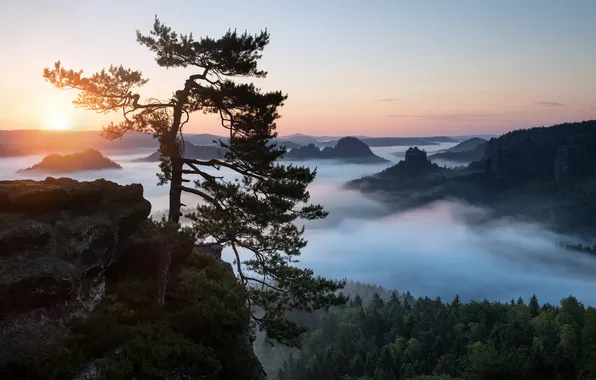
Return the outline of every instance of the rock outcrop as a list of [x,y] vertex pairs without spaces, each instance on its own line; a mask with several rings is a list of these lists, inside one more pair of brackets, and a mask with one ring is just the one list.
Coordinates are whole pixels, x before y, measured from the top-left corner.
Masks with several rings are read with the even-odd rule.
[[67,333],[66,325],[72,320],[85,316],[102,300],[104,293],[104,273],[107,267],[117,259],[128,238],[149,215],[152,206],[143,196],[143,187],[137,184],[123,186],[104,180],[81,182],[66,178],[55,179],[50,177],[43,181],[0,181],[0,369],[6,361],[32,354],[46,344],[54,343]]
[[283,157],[287,160],[303,160],[326,159],[331,159],[351,163],[384,163],[388,161],[374,154],[368,146],[355,137],[345,137],[337,141],[335,147],[326,147],[322,150],[312,144],[296,149],[292,149]]
[[427,157],[427,153],[423,150],[422,150],[417,147],[411,147],[406,150],[404,161],[407,165],[414,168],[423,168],[430,165],[430,163]]
[[123,168],[117,163],[102,155],[98,150],[93,149],[89,149],[84,152],[64,155],[56,154],[49,155],[43,158],[42,161],[28,168],[19,170],[19,172],[26,172],[31,171],[38,172],[61,173],[68,173],[91,170],[118,169]]

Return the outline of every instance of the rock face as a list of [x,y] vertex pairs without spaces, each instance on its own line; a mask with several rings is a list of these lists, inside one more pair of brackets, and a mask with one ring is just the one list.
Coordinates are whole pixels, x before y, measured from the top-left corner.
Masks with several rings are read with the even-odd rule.
[[557,181],[561,181],[569,179],[576,179],[585,176],[588,170],[588,163],[587,165],[588,156],[586,151],[582,146],[576,145],[571,146],[563,145],[558,149],[554,164],[554,179]]
[[366,144],[354,137],[345,137],[337,141],[336,147],[325,147],[322,151],[312,143],[301,148],[293,149],[285,155],[284,159],[291,160],[333,159],[353,163],[383,163],[388,161],[374,154]]
[[411,147],[406,150],[405,157],[405,163],[409,166],[415,168],[422,168],[428,166],[430,163],[428,159],[425,151],[420,149],[417,147]]
[[65,332],[65,326],[69,321],[83,316],[94,308],[104,295],[104,273],[107,267],[117,259],[127,239],[148,216],[152,206],[143,196],[143,187],[137,184],[123,186],[104,180],[81,182],[66,178],[55,179],[50,177],[43,181],[0,181],[0,369],[8,359],[31,354],[45,344],[57,341]]
[[42,161],[26,169],[19,170],[19,172],[35,171],[38,172],[65,173],[69,173],[88,170],[119,169],[123,169],[120,165],[104,156],[98,150],[90,149],[83,152],[66,155],[52,154],[44,157]]

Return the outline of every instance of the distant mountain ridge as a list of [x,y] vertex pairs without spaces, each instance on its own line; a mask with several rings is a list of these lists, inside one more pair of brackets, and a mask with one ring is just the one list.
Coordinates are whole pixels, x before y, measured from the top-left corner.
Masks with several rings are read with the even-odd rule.
[[[225,154],[226,150],[219,146],[198,146],[186,140],[184,142],[184,157],[194,159],[201,160],[218,159],[222,158]],[[160,160],[160,153],[161,152],[157,151],[148,156],[134,160],[132,161],[136,162],[156,162]]]
[[[104,138],[99,130],[74,131],[60,131],[36,129],[28,130],[0,130],[0,157],[9,155],[2,153],[1,146],[13,146],[11,156],[20,155],[79,152],[83,149],[97,149],[104,152],[130,152],[142,148],[158,149],[158,143],[151,135],[137,132],[127,132],[122,138],[111,141]],[[396,145],[401,146],[414,146],[434,145],[444,142],[457,142],[457,139],[446,136],[422,137],[379,137],[355,136],[370,147],[379,147]],[[272,140],[280,146],[284,146],[289,149],[294,149],[311,144],[320,147],[334,147],[342,137],[334,136],[312,136],[301,134],[293,134]],[[197,146],[214,146],[220,140],[226,143],[230,137],[208,134],[201,134],[185,133],[184,139]]]
[[463,141],[452,147],[445,150],[443,151],[446,152],[450,152],[457,153],[472,150],[485,143],[486,143],[487,140],[480,138],[475,137]]
[[284,157],[285,160],[298,160],[333,159],[351,163],[383,163],[388,161],[374,154],[369,147],[356,137],[344,137],[337,142],[334,147],[326,147],[321,150],[313,144],[300,148],[289,151]]
[[5,145],[0,144],[0,158],[3,157],[16,157],[25,155],[24,151],[18,147],[12,145],[4,144]]
[[483,159],[485,157],[486,145],[487,141],[480,138],[472,138],[462,142],[451,148],[435,153],[430,156],[431,161],[439,159],[461,163],[466,163],[466,164]]

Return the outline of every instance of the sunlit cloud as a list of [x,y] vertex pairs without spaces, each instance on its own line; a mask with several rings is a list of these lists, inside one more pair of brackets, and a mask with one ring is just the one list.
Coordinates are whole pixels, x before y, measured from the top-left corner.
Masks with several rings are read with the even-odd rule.
[[398,100],[399,99],[391,98],[382,98],[378,99],[374,99],[373,102],[388,103],[397,102]]

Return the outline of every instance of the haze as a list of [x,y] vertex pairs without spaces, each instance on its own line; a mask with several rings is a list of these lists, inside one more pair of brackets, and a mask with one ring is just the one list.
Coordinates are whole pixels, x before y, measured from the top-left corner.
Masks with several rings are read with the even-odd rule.
[[[262,66],[270,76],[259,84],[265,89],[281,89],[290,95],[279,123],[281,134],[302,133],[322,135],[344,135],[355,134],[405,136],[498,133],[516,128],[596,118],[596,73],[593,69],[596,53],[594,49],[596,2],[589,0],[468,1],[447,2],[439,0],[419,2],[378,1],[373,4],[361,1],[294,1],[290,2],[240,1],[84,1],[65,0],[47,1],[4,1],[0,11],[0,47],[8,53],[0,63],[0,79],[6,91],[0,92],[0,129],[56,128],[97,129],[115,116],[105,116],[74,109],[70,102],[76,94],[57,90],[42,80],[42,69],[60,59],[67,66],[90,73],[115,63],[139,69],[151,80],[141,93],[143,97],[168,98],[188,74],[186,70],[165,70],[156,66],[153,55],[135,42],[135,29],[148,32],[156,13],[166,23],[185,34],[219,36],[229,28],[253,32],[267,28],[273,38],[265,51]],[[215,119],[196,114],[186,128],[187,132],[221,133]]]
[[[303,251],[299,265],[315,269],[318,274],[335,278],[344,278],[412,292],[416,296],[440,296],[448,300],[458,293],[462,299],[484,299],[505,301],[522,296],[527,299],[535,293],[542,302],[557,303],[562,298],[572,294],[588,305],[596,305],[596,296],[593,291],[593,274],[596,270],[596,259],[592,256],[563,251],[558,244],[576,240],[558,235],[538,225],[519,223],[514,220],[492,220],[481,225],[467,222],[469,216],[483,215],[486,211],[455,202],[442,202],[404,213],[392,212],[386,205],[353,191],[343,189],[341,185],[348,180],[378,171],[392,164],[370,165],[351,165],[325,161],[307,163],[312,167],[317,167],[319,175],[310,188],[313,202],[324,204],[330,214],[328,218],[310,223],[305,235],[309,243]],[[122,183],[142,183],[145,190],[145,196],[153,203],[153,214],[158,215],[167,208],[168,186],[156,186],[157,163],[134,163],[129,161],[148,154],[142,151],[134,155],[110,156],[125,168],[121,171],[79,172],[72,176],[78,180],[90,180],[104,178]],[[0,177],[13,179],[22,178],[44,179],[46,174],[15,174],[16,169],[26,167],[40,160],[41,156],[18,157],[0,160]],[[394,162],[400,160],[393,153],[404,150],[408,147],[372,148],[375,153]],[[186,194],[182,202],[191,205],[196,203],[197,197]],[[431,151],[445,148],[454,144],[443,144],[427,148]],[[229,251],[223,259],[233,261]],[[222,174],[229,177],[230,173],[222,170]]]

